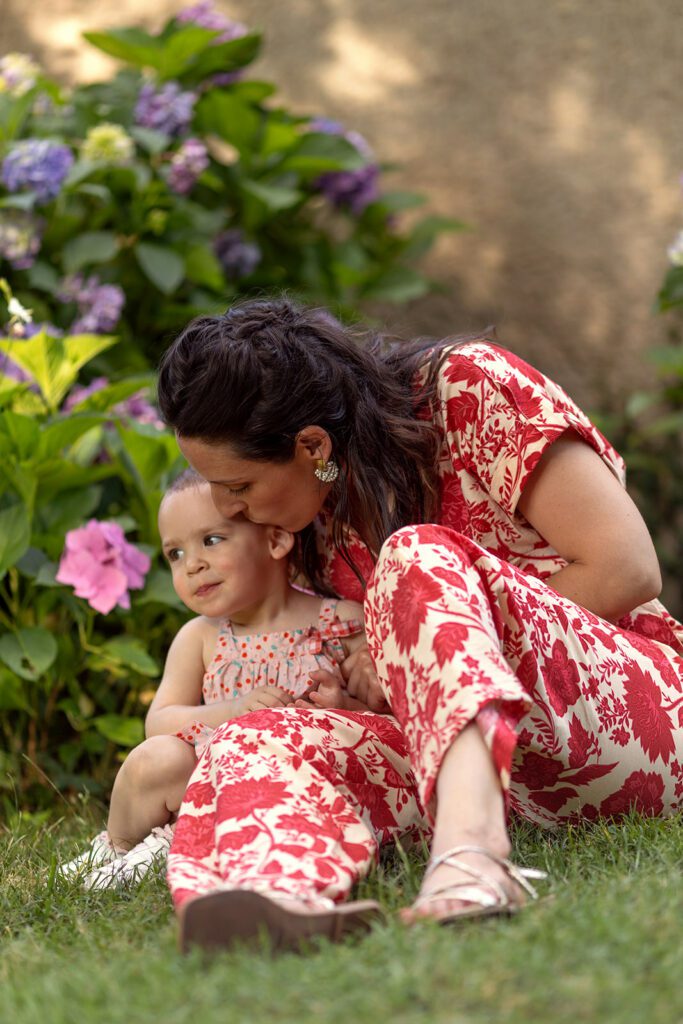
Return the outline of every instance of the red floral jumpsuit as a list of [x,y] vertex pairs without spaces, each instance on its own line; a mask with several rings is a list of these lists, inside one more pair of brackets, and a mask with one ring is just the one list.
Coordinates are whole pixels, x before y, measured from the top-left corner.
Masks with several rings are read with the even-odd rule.
[[[175,903],[220,888],[279,890],[311,899],[321,894],[341,901],[388,839],[429,829],[429,807],[442,757],[465,724],[476,721],[486,741],[513,811],[540,825],[626,812],[630,807],[655,816],[677,810],[683,793],[683,629],[656,600],[635,610],[614,626],[557,594],[544,581],[566,563],[515,509],[524,485],[545,449],[569,429],[582,437],[623,481],[623,463],[605,439],[559,387],[509,352],[485,341],[454,348],[442,367],[432,415],[444,438],[440,465],[441,509],[439,523],[404,527],[387,540],[375,565],[357,537],[350,540],[355,559],[366,571],[365,615],[370,651],[394,715],[299,709],[261,710],[219,727],[195,770],[179,816],[167,874]],[[359,583],[326,539],[328,523],[321,519],[319,532],[332,587],[344,598],[363,599]]]

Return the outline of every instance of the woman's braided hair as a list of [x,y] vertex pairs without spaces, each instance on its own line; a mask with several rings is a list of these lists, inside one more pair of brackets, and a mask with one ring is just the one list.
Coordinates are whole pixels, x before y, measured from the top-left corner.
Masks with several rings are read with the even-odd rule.
[[[234,304],[224,316],[199,316],[189,323],[164,355],[159,370],[158,399],[163,418],[180,435],[214,445],[228,444],[238,456],[257,461],[287,462],[293,457],[297,435],[304,427],[315,424],[325,429],[332,440],[333,457],[342,470],[334,488],[333,543],[362,580],[345,545],[345,527],[352,526],[375,555],[386,538],[401,526],[434,520],[438,514],[437,465],[442,440],[430,417],[417,418],[432,396],[437,371],[448,349],[465,338],[393,344],[379,335],[359,337],[341,325],[327,310],[303,307],[286,298],[265,298]],[[324,591],[311,526],[300,534],[298,565],[313,584]],[[422,386],[416,386],[416,376],[423,367]]]

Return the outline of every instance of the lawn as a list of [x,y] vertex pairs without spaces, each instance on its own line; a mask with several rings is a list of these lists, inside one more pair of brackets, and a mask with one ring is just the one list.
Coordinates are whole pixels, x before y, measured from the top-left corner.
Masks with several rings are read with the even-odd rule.
[[[138,890],[128,893],[89,893],[54,878],[56,859],[71,856],[94,829],[95,808],[41,821],[16,814],[0,831],[0,1020],[4,1024],[120,1024],[159,1020],[167,1024],[240,1024],[328,1022],[332,1024],[410,1024],[414,1022],[554,1022],[631,1022],[665,1024],[683,1021],[683,987],[680,982],[683,947],[683,829],[681,819],[649,820],[635,816],[620,824],[600,823],[548,833],[520,825],[514,829],[515,855],[519,862],[548,870],[551,880],[540,884],[543,899],[514,918],[474,922],[444,930],[428,924],[406,930],[394,918],[365,939],[338,946],[323,943],[305,955],[231,952],[207,962],[198,954],[180,957],[168,894],[162,878],[147,878]],[[359,896],[377,896],[391,912],[414,893],[420,872],[417,860],[406,861],[390,850],[373,877],[360,887]]]

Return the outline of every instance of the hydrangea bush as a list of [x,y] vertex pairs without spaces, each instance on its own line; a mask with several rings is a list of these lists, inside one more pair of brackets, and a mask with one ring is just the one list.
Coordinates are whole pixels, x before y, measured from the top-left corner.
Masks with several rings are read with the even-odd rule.
[[238,295],[285,288],[308,301],[326,303],[342,316],[369,299],[404,301],[433,287],[414,265],[440,232],[460,225],[437,217],[415,218],[419,194],[386,191],[383,172],[365,138],[315,111],[292,113],[274,101],[274,85],[250,78],[249,69],[259,50],[261,36],[202,2],[182,10],[156,34],[133,28],[87,34],[88,41],[124,64],[112,80],[64,91],[26,55],[9,54],[0,59],[0,285],[8,310],[0,308],[0,357],[0,790],[19,794],[23,805],[52,801],[53,790],[106,789],[118,760],[142,737],[142,724],[169,642],[188,614],[175,597],[158,549],[156,518],[161,494],[180,467],[176,440],[164,429],[152,400],[152,367],[172,332],[197,313],[221,311]]
[[274,102],[275,86],[248,75],[261,43],[260,34],[216,11],[208,1],[183,9],[156,34],[134,28],[85,33],[90,43],[124,63],[112,80],[62,91],[25,55],[9,54],[0,63],[0,269],[23,304],[35,310],[36,319],[66,331],[116,331],[123,338],[116,361],[141,366],[140,352],[153,363],[172,332],[195,313],[222,311],[235,295],[284,288],[308,300],[332,305],[342,315],[370,299],[402,301],[424,294],[433,285],[414,265],[441,231],[461,226],[434,215],[404,224],[403,211],[421,205],[421,195],[386,190],[382,171],[367,141],[352,129],[325,118],[319,110],[295,113]]
[[142,740],[142,717],[151,697],[169,639],[187,616],[172,590],[169,574],[159,561],[156,519],[160,497],[181,462],[174,438],[164,429],[148,396],[150,374],[112,382],[100,376],[86,386],[77,384],[79,372],[116,343],[113,337],[99,334],[57,335],[44,329],[33,332],[29,313],[0,281],[8,302],[8,338],[0,343],[0,359],[11,361],[12,371],[0,377],[0,790],[20,791],[23,803],[36,804],[55,795],[43,786],[46,776],[58,789],[88,788],[99,791],[106,787],[120,751]]

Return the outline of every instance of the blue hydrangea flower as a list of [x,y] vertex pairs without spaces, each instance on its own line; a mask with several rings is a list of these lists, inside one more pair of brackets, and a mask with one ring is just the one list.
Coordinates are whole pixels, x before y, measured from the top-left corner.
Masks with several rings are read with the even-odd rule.
[[156,130],[172,136],[177,136],[187,129],[191,122],[196,95],[190,91],[183,91],[177,82],[167,82],[157,90],[152,83],[145,83],[141,88],[135,108],[135,120],[138,125]]
[[3,161],[0,177],[6,188],[13,193],[23,188],[34,192],[39,200],[44,202],[54,198],[59,194],[65,179],[74,162],[74,156],[68,146],[46,140],[30,139],[15,144]]
[[218,235],[214,241],[214,251],[225,272],[226,276],[229,280],[237,280],[248,276],[253,273],[262,260],[261,248],[255,243],[246,241],[243,232],[237,228],[227,230]]
[[356,216],[360,215],[367,206],[379,197],[379,167],[375,161],[372,150],[362,135],[354,131],[347,131],[339,123],[329,119],[318,119],[310,124],[311,130],[341,136],[351,143],[364,158],[368,161],[366,165],[355,170],[343,170],[327,172],[319,176],[313,184],[314,189],[322,193],[336,208],[348,208]]

